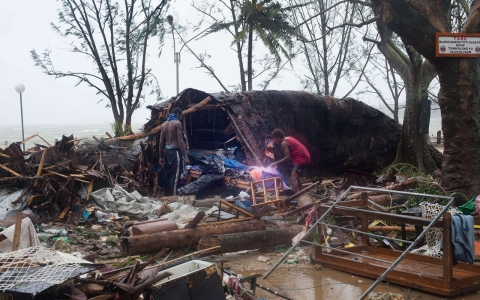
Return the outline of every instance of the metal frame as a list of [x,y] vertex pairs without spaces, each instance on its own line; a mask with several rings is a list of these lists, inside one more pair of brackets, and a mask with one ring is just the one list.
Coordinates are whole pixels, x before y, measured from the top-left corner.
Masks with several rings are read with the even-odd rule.
[[[267,278],[291,252],[295,248],[302,242],[324,248],[331,249],[337,252],[351,254],[352,252],[323,245],[305,240],[312,231],[319,225],[327,225],[323,221],[332,211],[339,209],[359,213],[365,213],[387,217],[395,216],[396,219],[403,219],[408,222],[412,220],[422,223],[428,222],[428,226],[424,230],[413,242],[382,236],[381,237],[388,240],[400,241],[404,243],[411,243],[409,247],[393,262],[370,257],[366,258],[386,263],[391,264],[362,295],[359,299],[363,299],[402,261],[408,253],[412,251],[425,236],[430,228],[434,227],[452,205],[454,201],[453,197],[417,193],[401,191],[388,190],[355,186],[350,186],[322,215],[307,231],[303,238],[287,251],[284,255],[263,277],[263,279]],[[393,193],[431,198],[438,198],[448,200],[448,202],[442,210],[433,220],[416,217],[397,215],[361,209],[338,205],[352,190],[375,191],[389,193]],[[363,244],[368,244],[368,236],[379,236],[368,232],[368,219],[362,218],[362,226],[365,231],[360,231],[353,229],[340,227],[328,224],[328,226],[362,234],[362,238]],[[361,200],[364,207],[368,206],[368,197]],[[366,256],[356,253],[355,256],[364,257]]]

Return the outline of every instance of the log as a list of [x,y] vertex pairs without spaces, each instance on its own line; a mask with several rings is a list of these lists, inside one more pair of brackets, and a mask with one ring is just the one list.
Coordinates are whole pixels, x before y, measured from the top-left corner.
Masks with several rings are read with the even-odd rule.
[[176,249],[184,247],[196,245],[201,238],[214,235],[253,231],[266,229],[265,223],[261,220],[252,220],[215,224],[215,225],[198,226],[197,228],[191,228],[161,232],[136,236],[127,237],[122,240],[122,251],[124,255],[131,255],[156,253],[164,248]]
[[383,195],[369,196],[369,200],[381,206],[391,206],[392,203],[393,205],[393,200],[389,194],[381,194]]
[[303,230],[303,226],[291,226],[293,227],[268,230],[264,230],[248,232],[244,232],[231,234],[225,234],[214,236],[205,237],[199,240],[197,249],[204,249],[217,246],[221,246],[220,250],[222,253],[235,252],[245,250],[251,250],[261,248],[272,247],[280,245],[291,245],[293,238]]

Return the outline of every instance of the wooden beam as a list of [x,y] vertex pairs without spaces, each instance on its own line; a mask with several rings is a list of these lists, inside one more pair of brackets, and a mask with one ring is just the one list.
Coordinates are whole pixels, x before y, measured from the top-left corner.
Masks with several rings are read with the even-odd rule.
[[[39,165],[36,176],[40,176],[43,170],[43,168],[45,157],[47,152],[47,148],[45,148],[42,153],[41,159]],[[34,185],[34,187],[37,187],[39,183],[39,179],[36,179]]]
[[87,201],[91,200],[90,199],[91,194],[93,189],[94,181],[94,179],[91,179],[90,182],[87,193],[86,198]]
[[23,217],[23,213],[22,212],[18,212],[16,216],[16,220],[14,232],[14,236],[13,240],[12,251],[17,251],[19,247],[21,230],[22,221]]

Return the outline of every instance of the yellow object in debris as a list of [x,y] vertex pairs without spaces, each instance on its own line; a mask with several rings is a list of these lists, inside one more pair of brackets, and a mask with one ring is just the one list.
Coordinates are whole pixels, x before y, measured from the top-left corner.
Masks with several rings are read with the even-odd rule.
[[356,246],[352,243],[345,245],[344,248],[350,248]]
[[480,225],[474,225],[474,229],[480,229]]

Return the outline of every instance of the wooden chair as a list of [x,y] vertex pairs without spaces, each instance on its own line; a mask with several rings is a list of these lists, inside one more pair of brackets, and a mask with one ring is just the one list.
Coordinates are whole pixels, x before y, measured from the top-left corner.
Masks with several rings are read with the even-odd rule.
[[[286,206],[284,200],[280,199],[279,190],[283,188],[283,180],[279,177],[274,177],[272,178],[264,179],[256,181],[250,183],[250,187],[252,198],[253,203],[252,208],[256,209],[256,207],[268,205],[272,204],[276,206],[279,212],[283,212],[286,211]],[[261,203],[257,203],[256,195],[256,191],[259,184],[263,184],[263,191],[265,202]],[[274,185],[273,189],[266,189],[266,183],[273,181]],[[269,194],[270,190],[275,192],[275,199],[270,199]]]

